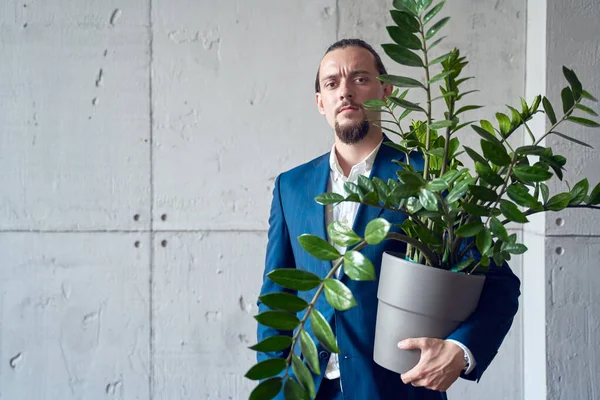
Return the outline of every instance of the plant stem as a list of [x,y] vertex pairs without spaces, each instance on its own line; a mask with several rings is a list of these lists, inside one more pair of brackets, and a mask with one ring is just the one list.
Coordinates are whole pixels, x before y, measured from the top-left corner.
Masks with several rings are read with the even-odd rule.
[[411,245],[416,248],[420,250],[421,253],[429,263],[431,266],[439,268],[439,264],[433,261],[437,261],[434,254],[430,252],[426,245],[414,238],[409,237],[396,232],[392,232],[387,234],[386,239],[389,239],[401,241]]

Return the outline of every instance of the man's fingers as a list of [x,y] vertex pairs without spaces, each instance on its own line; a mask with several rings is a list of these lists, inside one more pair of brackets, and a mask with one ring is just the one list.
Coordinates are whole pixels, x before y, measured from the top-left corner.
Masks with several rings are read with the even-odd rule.
[[416,349],[423,349],[424,346],[425,348],[426,342],[426,338],[408,338],[398,343],[398,347],[401,349],[405,350]]
[[424,375],[424,371],[421,368],[419,364],[412,369],[405,373],[400,376],[404,384],[405,383],[406,384],[422,379]]

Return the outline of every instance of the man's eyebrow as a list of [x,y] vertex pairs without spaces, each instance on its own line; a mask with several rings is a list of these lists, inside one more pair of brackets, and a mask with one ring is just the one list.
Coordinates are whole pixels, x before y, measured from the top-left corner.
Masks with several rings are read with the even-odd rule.
[[[352,77],[358,75],[368,75],[372,73],[366,70],[355,70],[351,72],[350,72],[349,76]],[[323,82],[328,80],[331,79],[339,77],[339,74],[335,73],[334,74],[330,74],[323,77],[322,80]]]

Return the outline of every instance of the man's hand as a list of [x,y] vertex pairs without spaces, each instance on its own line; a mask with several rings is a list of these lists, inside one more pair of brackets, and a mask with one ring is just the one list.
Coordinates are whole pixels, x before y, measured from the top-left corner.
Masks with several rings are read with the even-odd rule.
[[462,371],[466,366],[466,362],[464,359],[464,352],[459,346],[454,343],[439,339],[427,338],[410,338],[398,343],[398,347],[404,350],[417,349],[421,349],[421,357],[419,363],[411,370],[401,375],[402,381],[406,384],[411,384],[416,387],[422,387],[443,392],[447,390],[459,377]]

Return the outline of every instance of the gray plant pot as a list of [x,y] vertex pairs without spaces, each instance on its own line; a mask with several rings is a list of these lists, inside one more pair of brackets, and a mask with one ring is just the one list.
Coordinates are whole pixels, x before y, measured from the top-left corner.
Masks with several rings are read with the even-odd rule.
[[424,337],[444,339],[460,325],[476,309],[486,276],[461,274],[406,261],[404,255],[385,252],[383,255],[378,290],[378,306],[374,350],[374,361],[381,366],[392,371],[402,374],[416,366],[420,358],[420,350],[402,350],[397,347],[397,343],[407,338],[417,338]]

